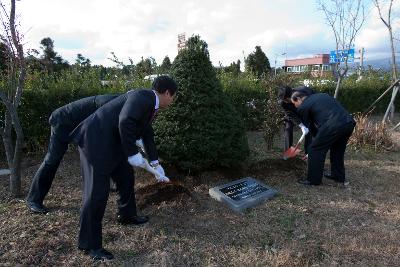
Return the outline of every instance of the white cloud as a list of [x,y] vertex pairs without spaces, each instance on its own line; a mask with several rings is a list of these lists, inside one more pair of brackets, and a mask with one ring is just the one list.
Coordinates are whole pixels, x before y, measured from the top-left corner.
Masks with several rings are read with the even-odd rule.
[[[167,54],[172,61],[177,53],[177,35],[185,31],[187,38],[194,34],[198,34],[208,43],[211,59],[216,66],[220,61],[224,66],[239,59],[243,62],[243,52],[246,57],[258,44],[273,62],[276,54],[287,53],[288,58],[329,52],[334,46],[331,30],[324,22],[323,14],[317,11],[315,1],[311,0],[302,1],[284,0],[269,1],[261,0],[234,1],[222,0],[183,1],[139,0],[132,1],[120,0],[105,0],[42,0],[40,1],[17,1],[17,13],[21,14],[22,23],[25,27],[27,46],[31,48],[38,48],[40,40],[47,36],[55,41],[55,50],[70,62],[74,62],[76,54],[80,53],[89,58],[96,64],[110,65],[113,63],[107,59],[112,51],[121,59],[127,62],[130,57],[137,63],[141,57],[154,57],[159,64]],[[384,48],[381,44],[386,42],[384,26],[377,17],[376,13],[373,9],[367,23],[356,42],[357,46],[365,46],[367,51],[383,52]],[[283,61],[282,56],[278,56],[278,64]]]

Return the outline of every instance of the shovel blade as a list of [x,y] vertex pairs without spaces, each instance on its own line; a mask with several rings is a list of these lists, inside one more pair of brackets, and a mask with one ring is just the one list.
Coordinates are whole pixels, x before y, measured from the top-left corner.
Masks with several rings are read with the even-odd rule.
[[300,152],[302,150],[297,147],[299,146],[293,147],[293,146],[291,147],[284,152],[283,157],[286,161],[286,159],[296,157]]

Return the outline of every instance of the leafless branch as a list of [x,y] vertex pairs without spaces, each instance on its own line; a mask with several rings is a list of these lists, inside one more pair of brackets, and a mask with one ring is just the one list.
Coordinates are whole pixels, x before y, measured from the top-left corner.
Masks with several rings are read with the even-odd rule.
[[[335,38],[336,52],[336,56],[338,57],[339,50],[345,51],[353,48],[356,36],[362,27],[365,21],[365,10],[363,0],[319,0],[317,2],[319,9],[323,11],[327,24],[331,28]],[[338,78],[335,93],[335,97],[337,97],[340,84],[342,79],[346,74],[348,70],[348,63],[346,57],[342,65],[339,61],[335,63],[335,72]]]

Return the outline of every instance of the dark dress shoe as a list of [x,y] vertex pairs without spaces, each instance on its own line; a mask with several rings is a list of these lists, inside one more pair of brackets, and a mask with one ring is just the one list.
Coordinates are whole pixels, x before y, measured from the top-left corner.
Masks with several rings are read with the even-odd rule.
[[325,178],[331,179],[332,180],[336,180],[336,178],[335,177],[331,175],[332,174],[328,172],[324,172],[323,174]]
[[31,212],[35,213],[44,214],[48,213],[49,211],[46,207],[39,203],[28,201],[26,203],[28,208],[29,208]]
[[147,222],[148,222],[149,218],[148,216],[137,216],[127,217],[119,215],[118,214],[117,220],[120,224],[125,225],[131,224],[138,225],[143,224]]
[[324,172],[324,177],[331,180],[336,182],[337,183],[344,184],[348,184],[344,181],[338,180],[337,178],[333,176],[329,173],[328,172]]
[[315,184],[310,182],[309,180],[305,179],[299,179],[297,182],[300,184],[308,186],[312,186],[321,185],[319,184]]
[[85,249],[78,247],[78,249],[82,251],[86,254],[90,256],[93,260],[110,260],[114,259],[114,257],[112,253],[102,248],[98,249]]

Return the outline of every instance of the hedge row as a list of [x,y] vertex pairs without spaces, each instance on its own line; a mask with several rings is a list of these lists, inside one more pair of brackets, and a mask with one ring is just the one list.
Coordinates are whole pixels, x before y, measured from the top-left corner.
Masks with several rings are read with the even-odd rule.
[[[53,110],[75,100],[86,96],[110,93],[125,92],[131,88],[150,87],[150,81],[136,80],[129,83],[121,81],[116,81],[106,86],[101,85],[98,71],[94,70],[82,73],[76,70],[72,70],[63,73],[57,77],[41,74],[32,74],[28,76],[26,83],[26,89],[23,94],[19,113],[24,130],[27,145],[29,150],[35,150],[41,148],[47,141],[49,134],[48,118]],[[235,77],[226,73],[221,73],[218,77],[226,94],[242,117],[247,130],[259,129],[263,126],[266,97],[266,91],[265,81],[260,81],[251,75],[245,74]],[[353,79],[348,79],[344,82],[339,95],[339,101],[351,112],[362,112],[390,86],[390,79],[377,76],[373,76],[357,82]],[[322,84],[312,86],[318,91],[333,94],[335,87],[334,83]],[[374,112],[384,112],[390,99],[391,94],[387,94],[378,104]],[[396,110],[400,110],[400,100],[396,101]],[[0,115],[5,108],[0,104]]]
[[[247,129],[252,130],[259,129],[262,125],[264,119],[263,115],[265,110],[265,105],[267,98],[266,90],[267,86],[271,81],[259,81],[249,75],[244,75],[240,77],[233,77],[228,74],[223,74],[219,77],[224,88],[224,92],[230,97],[236,108],[241,114],[244,120]],[[343,82],[341,86],[338,99],[350,113],[363,112],[390,86],[391,82],[389,77],[375,76],[371,76],[359,81],[352,79],[348,79]],[[327,93],[333,96],[336,86],[334,82],[319,82],[315,80],[312,86],[317,92],[322,92]],[[388,93],[377,103],[373,111],[375,113],[381,113],[385,112],[391,97],[391,93]],[[297,86],[302,85],[303,78],[295,82],[290,82],[290,85]],[[397,112],[400,109],[400,101],[398,97],[395,104]]]
[[[48,120],[52,112],[57,108],[81,98],[94,95],[98,95],[112,93],[121,93],[125,92],[131,88],[142,87],[150,87],[149,81],[137,81],[134,83],[127,83],[124,81],[117,80],[105,86],[101,84],[99,70],[92,70],[81,72],[78,70],[70,70],[63,72],[57,76],[38,73],[28,75],[26,80],[25,89],[21,98],[21,103],[18,112],[24,131],[26,148],[30,151],[38,150],[45,148],[49,137],[50,131]],[[0,113],[2,117],[4,106],[0,105]]]
[[[381,94],[387,90],[391,83],[389,79],[385,79],[378,77],[370,77],[357,82],[353,79],[345,80],[339,92],[339,100],[348,111],[353,113],[358,112],[362,112],[366,110]],[[374,112],[380,113],[385,112],[388,105],[391,97],[391,93],[387,93],[377,104],[374,110]],[[325,92],[333,96],[335,90],[335,86],[334,82],[329,84],[321,85],[316,85],[315,87],[318,91]],[[395,104],[398,111],[400,107],[400,102],[398,99]]]
[[256,130],[262,127],[264,119],[264,112],[267,94],[266,93],[263,81],[258,79],[253,75],[244,73],[239,76],[235,76],[229,73],[220,73],[218,77],[223,87],[225,94],[230,98],[236,109],[241,115],[244,121],[244,124],[247,130]]

